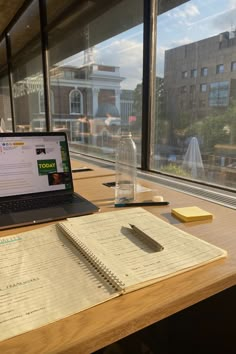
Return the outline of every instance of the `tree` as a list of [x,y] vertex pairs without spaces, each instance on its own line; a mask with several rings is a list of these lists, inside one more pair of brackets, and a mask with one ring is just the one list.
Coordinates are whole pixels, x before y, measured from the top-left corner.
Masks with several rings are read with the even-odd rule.
[[230,137],[229,144],[236,144],[236,100],[232,100],[231,99],[230,104],[226,112],[225,113],[226,125],[228,125],[229,135]]
[[213,152],[215,144],[223,144],[227,143],[228,139],[228,134],[225,128],[226,124],[226,119],[224,115],[210,115],[197,122],[193,124],[186,130],[185,137],[196,136],[201,143],[202,147],[202,151],[207,152]]
[[[164,110],[164,79],[159,77],[156,77],[156,84],[155,99],[156,107],[155,122],[155,126],[159,120],[163,120]],[[134,115],[136,116],[138,125],[141,129],[142,123],[142,94],[143,88],[142,83],[141,83],[136,86],[136,87],[134,91],[134,105],[133,103],[134,110]]]

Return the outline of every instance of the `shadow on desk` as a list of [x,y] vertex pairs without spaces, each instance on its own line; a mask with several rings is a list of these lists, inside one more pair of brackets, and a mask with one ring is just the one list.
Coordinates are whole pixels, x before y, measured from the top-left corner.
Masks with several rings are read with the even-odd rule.
[[123,339],[92,354],[236,354],[235,338],[236,332],[235,328],[236,316],[236,287],[232,287],[212,297],[186,309]]

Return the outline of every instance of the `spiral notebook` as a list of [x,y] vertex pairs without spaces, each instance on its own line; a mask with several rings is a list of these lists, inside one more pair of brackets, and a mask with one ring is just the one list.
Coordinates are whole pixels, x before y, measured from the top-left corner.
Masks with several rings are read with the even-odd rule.
[[[163,221],[141,208],[132,209],[91,215],[68,219],[62,222],[13,236],[0,238],[0,293],[1,297],[0,308],[0,341],[47,324],[84,310],[123,294],[216,260],[225,257],[227,253],[222,249],[195,237]],[[160,243],[161,248],[153,247]]]

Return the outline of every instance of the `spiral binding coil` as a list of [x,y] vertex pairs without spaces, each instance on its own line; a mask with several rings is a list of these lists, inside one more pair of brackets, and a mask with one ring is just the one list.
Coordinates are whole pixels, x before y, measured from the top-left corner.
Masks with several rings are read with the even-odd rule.
[[79,250],[86,259],[100,275],[104,276],[104,279],[107,279],[107,282],[118,290],[120,291],[124,291],[125,287],[125,283],[120,280],[118,276],[113,273],[92,251],[80,240],[75,238],[75,236],[65,225],[58,223],[56,226],[68,237],[70,238],[73,243]]

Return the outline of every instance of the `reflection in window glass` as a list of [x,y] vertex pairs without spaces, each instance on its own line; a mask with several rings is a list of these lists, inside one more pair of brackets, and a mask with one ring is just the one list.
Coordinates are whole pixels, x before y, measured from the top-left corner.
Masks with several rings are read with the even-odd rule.
[[[232,30],[231,22],[234,22],[236,3],[231,2],[223,4],[221,0],[207,0],[203,1],[193,0],[184,2],[176,0],[174,8],[158,16],[157,21],[157,79],[163,81],[163,89],[157,96],[157,109],[155,123],[155,137],[153,141],[151,167],[167,173],[191,179],[195,179],[235,188],[236,184],[236,155],[236,75],[234,58],[236,58],[236,32]],[[165,0],[160,0],[158,5],[165,4]]]
[[208,75],[208,68],[207,67],[203,67],[202,69],[201,67],[201,76],[205,77],[206,76]]
[[82,106],[82,102],[83,98],[81,92],[78,90],[74,90],[70,92],[70,98],[69,96],[70,104],[70,113],[73,114],[82,114],[83,112]]
[[6,51],[5,40],[3,40],[0,44],[0,69],[1,67],[0,76],[0,132],[11,131],[12,131],[12,119],[10,102],[9,81],[7,73],[7,66]]
[[191,76],[192,78],[196,78],[197,76],[197,69],[192,69],[191,72]]
[[236,61],[233,61],[231,64],[231,71],[236,71]]
[[[142,93],[143,37],[143,0],[129,0],[119,1],[105,0],[101,2],[82,2],[80,7],[74,9],[71,14],[49,32],[50,87],[53,92],[54,100],[53,126],[57,128],[62,126],[66,128],[69,139],[74,148],[81,152],[85,152],[93,156],[99,156],[112,160],[115,156],[116,146],[120,136],[121,129],[124,125],[130,129],[137,145],[138,157],[140,159],[141,133]],[[90,6],[82,6],[82,3],[86,4]]]
[[[38,98],[39,102],[39,112],[45,114],[45,98],[44,93],[45,92],[41,91],[40,90]],[[54,112],[54,100],[53,93],[54,92],[50,91],[50,103],[52,112]]]
[[46,129],[44,109],[38,103],[39,92],[43,92],[42,60],[40,34],[39,17],[38,1],[34,0],[10,31],[11,45],[13,49],[12,58],[13,100],[15,117],[16,129],[18,131],[26,131],[30,130],[41,131]]
[[216,67],[216,73],[218,74],[219,73],[223,73],[224,71],[224,64],[218,64]]
[[200,84],[200,92],[206,92],[207,90],[207,84]]
[[229,93],[230,93],[229,89],[230,89],[229,85],[229,81],[224,81],[226,82],[220,82],[212,83],[210,84],[209,101],[209,105],[212,106],[228,106],[229,102]]

